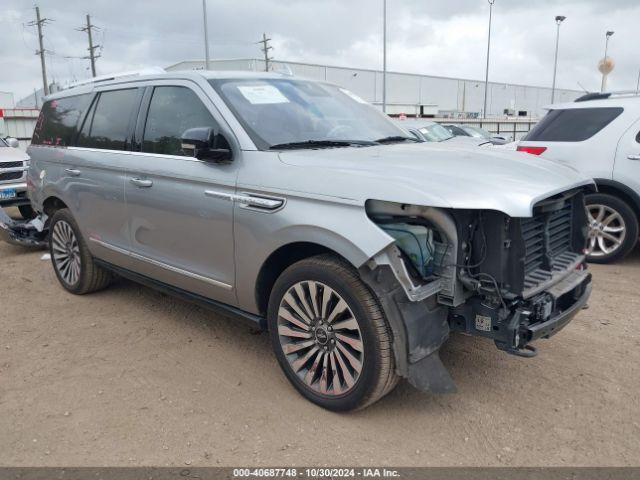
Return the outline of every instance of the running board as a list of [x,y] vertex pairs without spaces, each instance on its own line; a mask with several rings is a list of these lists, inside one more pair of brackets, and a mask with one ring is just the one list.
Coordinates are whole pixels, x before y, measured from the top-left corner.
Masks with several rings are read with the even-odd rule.
[[123,268],[117,266],[94,257],[94,262],[102,267],[123,277],[146,286],[153,289],[198,305],[216,313],[240,318],[248,322],[251,326],[256,327],[263,331],[267,331],[267,323],[264,317],[247,312],[236,307],[219,302],[211,299],[179,288]]

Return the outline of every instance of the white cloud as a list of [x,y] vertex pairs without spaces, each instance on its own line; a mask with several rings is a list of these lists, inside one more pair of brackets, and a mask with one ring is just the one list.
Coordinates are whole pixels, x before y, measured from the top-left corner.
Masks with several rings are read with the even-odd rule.
[[[610,44],[610,54],[617,62],[608,85],[613,89],[635,88],[640,61],[636,31],[640,5],[636,0],[575,0],[565,1],[539,0],[532,2],[497,0],[494,9],[490,78],[496,81],[550,86],[555,36],[554,16],[561,13],[569,18],[562,24],[558,87],[577,88],[579,82],[589,89],[598,89],[600,80],[596,65],[603,52],[605,30],[616,30]],[[221,58],[261,56],[257,42],[264,31],[273,38],[274,55],[277,59],[376,68],[381,67],[381,0],[242,0],[209,0],[209,24],[213,56]],[[103,28],[97,35],[97,41],[105,45],[98,63],[99,72],[123,70],[152,65],[166,66],[184,59],[203,58],[201,4],[199,0],[136,2],[120,0],[100,0],[89,3],[81,0],[39,0],[43,15],[56,20],[45,29],[45,46],[56,53],[46,58],[51,77],[61,81],[88,76],[88,61],[75,58],[86,55],[86,35],[74,29],[83,23],[88,8],[96,23]],[[488,7],[483,0],[450,0],[446,2],[426,2],[422,0],[388,0],[389,40],[388,66],[390,70],[480,79],[484,77]],[[33,10],[25,0],[5,0],[0,16],[0,90],[13,91],[18,99],[41,85],[39,61],[33,52],[38,47],[34,28],[25,25],[33,19]]]

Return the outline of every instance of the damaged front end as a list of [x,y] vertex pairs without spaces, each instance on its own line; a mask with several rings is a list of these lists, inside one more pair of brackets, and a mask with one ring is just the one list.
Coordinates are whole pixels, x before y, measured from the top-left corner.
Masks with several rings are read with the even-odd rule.
[[47,216],[43,214],[31,220],[26,221],[16,220],[12,219],[4,210],[0,208],[0,239],[10,244],[24,247],[37,248],[45,248],[47,245],[48,230],[47,225]]
[[455,391],[455,384],[438,358],[438,350],[452,330],[492,339],[500,350],[520,356],[534,356],[537,350],[530,343],[539,338],[548,338],[563,328],[586,303],[591,291],[591,276],[586,269],[584,250],[587,233],[587,224],[583,192],[577,188],[535,204],[532,218],[514,218],[494,210],[451,210],[375,201],[367,202],[367,212],[372,221],[396,240],[361,268],[361,275],[379,297],[393,331],[395,355],[399,373],[420,389],[439,393]]

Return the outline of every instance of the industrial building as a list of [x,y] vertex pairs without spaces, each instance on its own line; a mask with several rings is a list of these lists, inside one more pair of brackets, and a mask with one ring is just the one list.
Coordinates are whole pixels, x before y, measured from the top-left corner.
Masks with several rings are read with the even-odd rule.
[[[476,118],[482,116],[484,97],[484,81],[394,72],[387,72],[387,113],[394,115],[402,114],[433,117],[464,118]],[[270,61],[271,70],[317,80],[325,80],[342,86],[352,91],[371,103],[381,106],[383,75],[382,71],[376,70],[330,66],[298,62]],[[496,118],[513,117],[530,117],[537,118],[544,114],[544,107],[551,102],[551,88],[504,83],[488,82],[487,116]],[[210,60],[210,70],[222,70],[265,71],[265,61],[258,59]],[[201,70],[205,68],[205,60],[188,60],[166,67],[167,71],[188,70]],[[571,101],[585,93],[578,90],[556,89],[555,102]]]

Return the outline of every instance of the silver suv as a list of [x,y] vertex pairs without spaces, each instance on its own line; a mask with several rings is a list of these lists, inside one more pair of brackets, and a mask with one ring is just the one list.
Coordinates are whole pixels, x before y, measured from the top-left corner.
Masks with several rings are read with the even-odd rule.
[[556,334],[587,303],[592,283],[584,262],[587,227],[583,193],[593,182],[571,169],[546,160],[531,161],[525,154],[417,143],[383,114],[349,91],[333,85],[273,74],[194,72],[102,79],[54,95],[44,104],[29,152],[32,159],[28,177],[30,200],[49,226],[52,264],[61,285],[71,293],[85,294],[105,287],[119,274],[220,311],[230,312],[268,329],[277,359],[294,387],[312,402],[332,410],[348,410],[368,406],[392,390],[401,376],[423,391],[450,392],[456,389],[437,352],[452,330],[488,338],[505,352],[529,357],[536,353],[530,342]]

